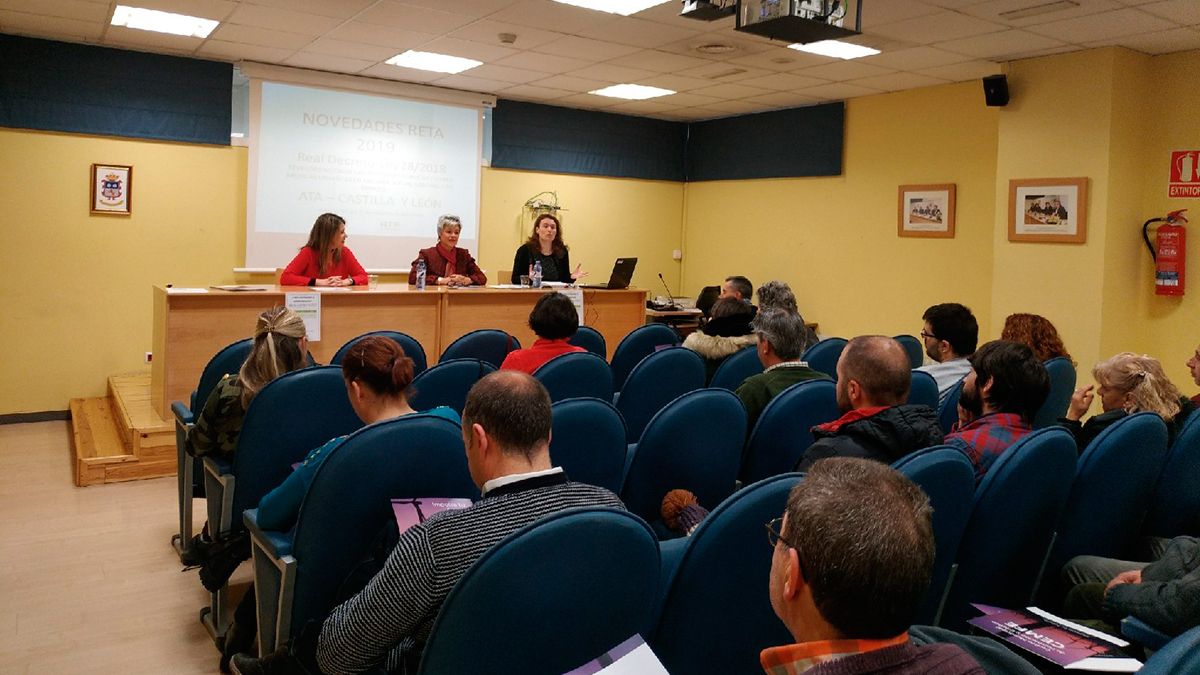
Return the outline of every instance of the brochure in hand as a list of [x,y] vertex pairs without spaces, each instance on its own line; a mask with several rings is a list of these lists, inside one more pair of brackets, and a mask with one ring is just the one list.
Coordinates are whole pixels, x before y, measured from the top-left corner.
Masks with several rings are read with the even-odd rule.
[[1041,657],[1066,669],[1099,672],[1135,672],[1141,668],[1142,663],[1121,650],[1130,644],[1124,640],[1067,620],[1035,607],[1013,610],[974,604],[985,615],[969,621],[969,623],[1017,647]]
[[472,500],[465,498],[439,498],[428,497],[420,498],[391,499],[398,530],[401,534],[416,524],[424,522],[433,515],[442,511],[463,509],[471,506]]

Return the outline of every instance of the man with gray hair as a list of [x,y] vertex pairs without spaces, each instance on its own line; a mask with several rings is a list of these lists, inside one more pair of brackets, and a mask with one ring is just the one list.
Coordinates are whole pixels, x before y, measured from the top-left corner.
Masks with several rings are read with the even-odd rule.
[[764,372],[747,378],[735,392],[745,405],[748,417],[748,432],[752,430],[761,412],[771,400],[785,389],[800,382],[812,379],[829,379],[827,375],[811,368],[801,358],[805,348],[806,327],[800,315],[777,309],[759,312],[751,325],[758,340],[757,347],[759,358],[764,367]]

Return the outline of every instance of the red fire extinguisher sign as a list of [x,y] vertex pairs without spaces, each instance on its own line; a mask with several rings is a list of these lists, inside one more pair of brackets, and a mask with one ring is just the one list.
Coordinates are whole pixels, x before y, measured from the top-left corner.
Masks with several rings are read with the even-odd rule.
[[1181,150],[1171,152],[1169,192],[1168,197],[1173,198],[1200,198],[1200,150]]

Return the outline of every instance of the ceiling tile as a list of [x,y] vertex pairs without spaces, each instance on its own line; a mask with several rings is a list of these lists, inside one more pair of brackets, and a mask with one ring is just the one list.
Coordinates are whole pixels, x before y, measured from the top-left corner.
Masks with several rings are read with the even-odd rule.
[[671,42],[693,38],[701,33],[699,31],[665,25],[632,17],[621,17],[616,20],[592,26],[578,32],[578,35],[598,40],[647,48],[653,48]]
[[0,9],[0,32],[74,41],[98,42],[106,27],[105,23],[85,21],[31,14]]
[[735,64],[728,62],[721,61],[719,62],[710,62],[705,65],[680,71],[676,74],[688,77],[708,80],[717,82],[730,80],[731,78],[742,79],[769,75],[772,71]]
[[117,26],[109,26],[103,40],[105,44],[130,46],[135,48],[146,49],[152,48],[156,51],[161,49],[170,53],[186,53],[194,51],[204,41],[198,38],[172,35]]
[[385,0],[370,7],[356,16],[355,20],[374,24],[409,29],[419,26],[422,32],[444,34],[469,23],[474,19],[465,15],[401,4],[390,0]]
[[530,83],[539,86],[570,90],[576,93],[590,91],[608,86],[608,82],[575,77],[567,75],[555,75],[550,77]]
[[[726,60],[743,57],[775,49],[777,47],[768,43],[750,39],[737,35],[722,32],[703,34],[687,40],[678,41],[659,46],[659,50],[712,60]],[[735,50],[722,54],[706,54],[697,52],[696,48],[701,45],[718,44],[732,46]]]
[[828,64],[802,69],[797,74],[828,80],[839,81],[886,74],[892,72],[890,69],[856,60],[844,60]]
[[449,75],[434,81],[435,85],[454,89],[484,93],[492,93],[511,86],[511,83],[485,78],[478,77],[474,75],[476,69],[471,69],[461,74]]
[[592,62],[579,59],[533,52],[522,52],[494,61],[495,65],[518,68],[529,70],[538,70],[548,73],[561,73],[585,67]]
[[805,89],[799,93],[823,100],[841,100],[881,93],[881,90],[845,83],[833,83]]
[[234,43],[243,43],[254,46],[269,47],[294,51],[302,48],[314,41],[314,36],[283,32],[262,28],[232,24],[222,24],[211,34],[209,38]]
[[289,57],[283,61],[286,65],[317,70],[347,73],[359,73],[375,65],[377,62],[326,55],[306,53],[300,52]]
[[420,46],[421,50],[479,60],[485,62],[492,62],[502,58],[516,54],[518,50],[453,38],[443,37],[431,41]]
[[626,101],[610,107],[605,111],[618,113],[638,115],[650,113],[656,113],[674,110],[679,107],[664,102],[660,99],[651,99],[640,101]]
[[474,17],[485,17],[501,9],[514,4],[514,0],[477,0],[450,2],[446,0],[398,0],[401,4],[447,11]]
[[585,93],[581,93],[562,98],[555,101],[556,105],[561,105],[571,107],[577,107],[589,109],[600,109],[610,107],[619,103],[624,102],[620,99],[600,96]]
[[[542,44],[563,37],[563,33],[526,26],[495,21],[485,19],[474,22],[450,32],[448,36],[461,39],[513,48],[521,50],[528,50],[535,49]],[[502,33],[509,33],[515,35],[515,41],[508,44],[501,42],[498,35]]]
[[83,0],[5,0],[2,4],[3,10],[31,14],[75,19],[81,21],[92,21],[107,24],[110,20],[112,15],[108,4],[100,4]]
[[663,97],[663,99],[677,106],[688,107],[706,106],[712,103],[718,102],[723,99],[717,97],[696,95],[688,92],[683,92]]
[[732,14],[727,17],[714,21],[707,21],[680,16],[681,3],[676,0],[652,7],[634,15],[640,19],[647,20],[666,25],[684,29],[705,32],[724,30],[732,31],[734,27],[734,19]]
[[335,18],[299,12],[281,8],[269,8],[258,5],[242,4],[228,18],[228,23],[266,28],[279,31],[302,34],[321,35],[343,22]]
[[726,113],[712,109],[700,107],[692,107],[674,111],[669,114],[672,118],[690,121],[704,121],[721,118],[730,116]]
[[635,47],[596,40],[571,35],[563,37],[540,46],[537,51],[551,54],[595,61],[602,61],[630,54],[639,50]]
[[244,44],[213,39],[209,38],[196,52],[198,56],[213,58],[234,62],[242,60],[255,61],[266,63],[279,63],[292,54],[295,50]]
[[640,83],[645,79],[656,75],[651,71],[643,70],[601,63],[592,65],[570,72],[571,76],[604,81],[614,83]]
[[[289,9],[306,13],[343,19],[351,18],[377,1],[375,0],[338,0],[334,2],[327,0],[244,0],[244,4],[254,4]],[[192,2],[192,0],[173,0],[179,2]],[[148,0],[137,0],[142,3]]]
[[701,89],[695,90],[689,93],[704,96],[708,96],[723,99],[743,99],[770,93],[770,91],[757,87],[753,87],[732,83],[724,83]]
[[[221,21],[225,20],[236,8],[238,3],[231,0],[131,0],[119,0],[111,4],[131,4],[138,7]],[[107,3],[101,5],[107,8]]]
[[1200,3],[1195,0],[1166,0],[1161,2],[1137,3],[1139,8],[1156,16],[1170,20],[1180,25],[1200,25]]
[[657,74],[653,76],[640,80],[636,83],[669,89],[677,92],[694,90],[711,86],[714,84],[714,80],[665,74]]
[[988,2],[978,3],[961,8],[961,12],[981,18],[998,22],[1014,27],[1023,27],[1079,17],[1120,8],[1122,6],[1115,0],[1074,0],[1079,6],[1065,6],[1065,8],[1021,18],[1002,17],[1002,13],[1026,9],[1044,4],[1051,0],[1042,0],[1035,2],[1028,0],[989,0]]
[[921,46],[890,52],[886,52],[861,59],[860,62],[901,70],[914,70],[962,62],[970,59],[962,55],[931,47]]
[[1134,9],[1127,8],[1063,21],[1050,22],[1029,26],[1026,30],[1068,42],[1080,44],[1148,32],[1167,30],[1174,27],[1169,21]]
[[436,38],[435,34],[418,32],[383,26],[379,26],[357,21],[349,21],[328,32],[325,37],[343,40],[388,47],[398,53],[405,50],[417,47]]
[[393,80],[416,83],[428,83],[445,76],[446,74],[394,66],[389,64],[377,64],[365,70],[360,74]]
[[791,91],[829,83],[825,79],[789,73],[774,73],[769,75],[746,79],[738,79],[740,84],[768,89],[774,91]]
[[936,78],[931,76],[916,73],[904,72],[897,72],[889,74],[852,80],[848,83],[886,91],[897,91],[946,84],[948,80]]
[[797,107],[807,105],[814,103],[817,99],[811,96],[794,92],[777,92],[769,94],[753,97],[747,100],[775,108],[786,108]]
[[1099,46],[1118,45],[1145,53],[1155,55],[1195,49],[1200,49],[1200,30],[1185,28],[1178,28],[1173,30],[1122,37],[1094,44],[1088,46]]
[[862,22],[865,29],[881,25],[893,23],[931,14],[937,11],[937,8],[915,0],[863,0],[862,15]]
[[664,73],[674,73],[690,68],[704,65],[710,62],[707,59],[655,50],[642,50],[623,56],[609,60],[608,63]]
[[1001,24],[951,12],[943,12],[871,28],[867,33],[874,35],[881,35],[888,38],[905,40],[918,44],[929,44],[936,41],[942,41],[984,34],[1001,30],[1006,27]]
[[762,104],[756,102],[744,100],[728,100],[711,104],[705,107],[727,114],[744,114],[754,112],[762,111]]
[[832,58],[797,51],[781,47],[781,48],[768,50],[753,54],[727,59],[725,63],[748,66],[783,72],[793,71],[812,66],[835,62]]
[[961,82],[1001,73],[1003,68],[998,64],[986,61],[975,60],[961,63],[924,69],[917,72],[937,78],[955,82]]
[[527,84],[516,85],[497,92],[503,98],[510,98],[519,100],[540,101],[548,101],[572,95],[576,92],[566,90]]
[[578,34],[587,29],[615,21],[618,17],[614,14],[595,11],[545,0],[525,0],[499,10],[488,16],[489,19],[519,25],[544,27],[564,34]]
[[481,78],[501,82],[508,86],[525,83],[546,78],[549,73],[489,64],[485,64],[467,71],[472,77]]
[[1062,41],[1021,30],[1012,29],[1004,31],[934,44],[937,48],[978,58],[1001,61],[1015,59],[1027,54],[1064,45]]
[[374,63],[387,60],[397,53],[392,48],[327,38],[320,38],[302,50],[306,53],[327,55],[367,61]]

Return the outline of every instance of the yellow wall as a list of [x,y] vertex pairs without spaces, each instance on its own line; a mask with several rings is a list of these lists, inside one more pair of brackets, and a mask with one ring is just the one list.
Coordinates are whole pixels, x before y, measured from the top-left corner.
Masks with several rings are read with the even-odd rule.
[[[984,106],[979,84],[974,82],[854,99],[847,104],[843,175],[837,177],[688,183],[687,187],[683,290],[689,295],[732,274],[745,274],[757,285],[774,278],[791,284],[806,320],[819,322],[822,334],[851,336],[864,333],[915,334],[921,329],[921,314],[931,303],[957,301],[972,307],[986,332],[990,310],[997,112]],[[898,238],[898,185],[928,183],[957,183],[956,237],[952,239]]]

